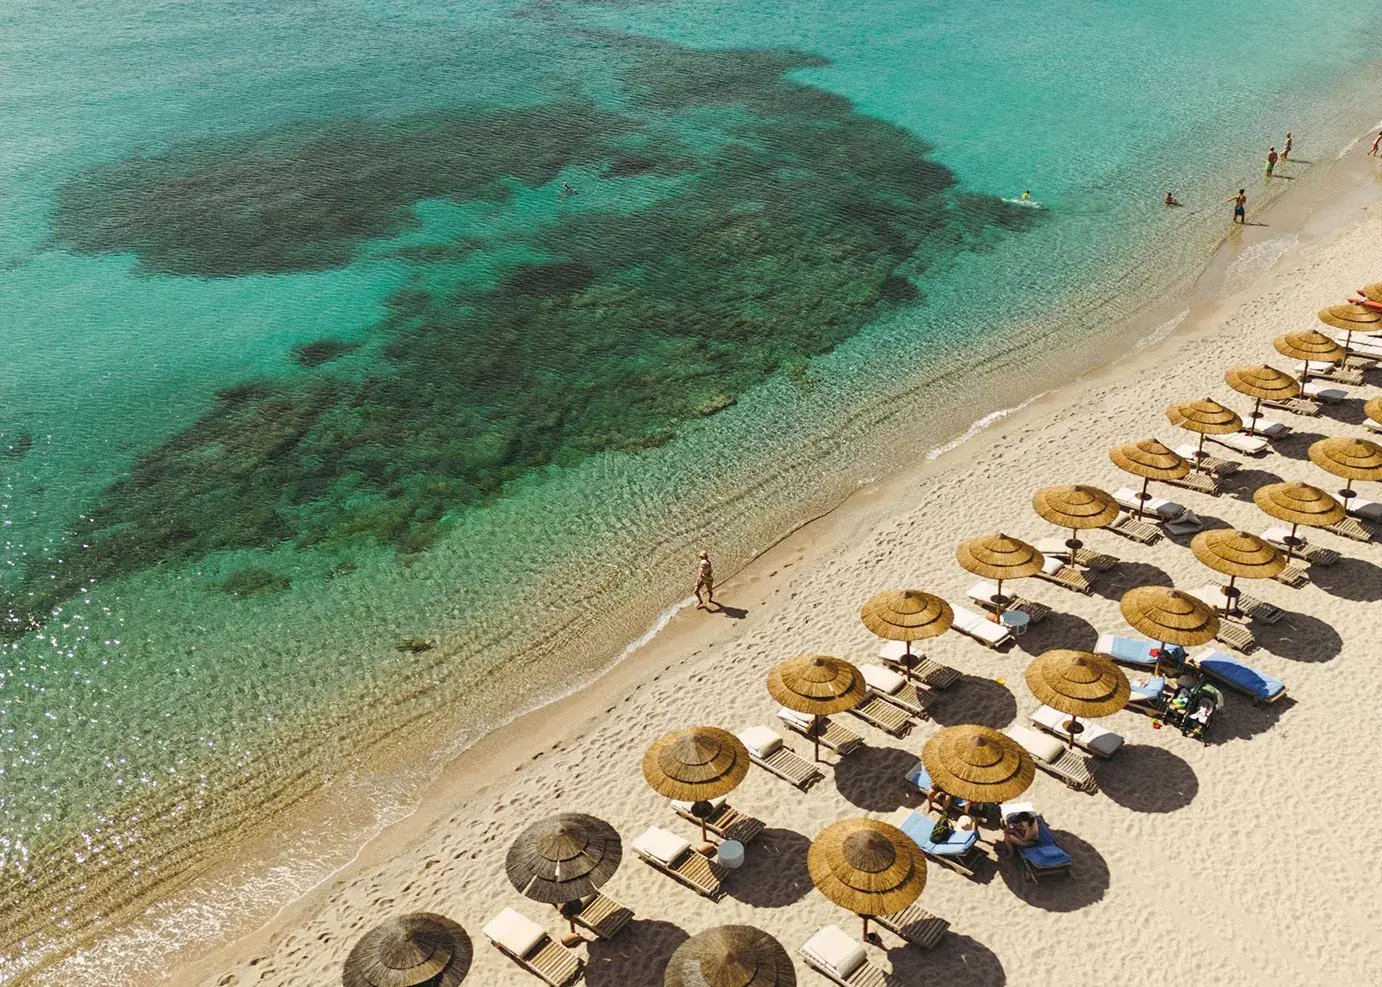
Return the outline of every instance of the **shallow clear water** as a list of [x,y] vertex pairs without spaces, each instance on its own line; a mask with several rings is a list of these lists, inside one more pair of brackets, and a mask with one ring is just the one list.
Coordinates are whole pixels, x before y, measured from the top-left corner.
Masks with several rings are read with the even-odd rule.
[[[1224,197],[1246,183],[1255,204],[1266,194],[1258,159],[1289,127],[1298,133],[1295,170],[1330,156],[1371,119],[1364,99],[1375,80],[1341,42],[1374,25],[1382,4],[1121,2],[465,3],[374,2],[281,5],[112,2],[75,16],[69,5],[36,3],[0,10],[0,475],[0,586],[8,627],[0,637],[0,852],[12,955],[32,958],[63,942],[45,933],[175,886],[379,739],[427,730],[447,750],[515,711],[509,681],[521,675],[534,702],[578,684],[679,595],[692,548],[709,543],[725,572],[791,525],[916,450],[894,436],[953,432],[991,409],[956,363],[1010,365],[1012,393],[1022,392],[1021,339],[1085,335],[1187,276],[1224,232]],[[1004,203],[1029,188],[1042,209]],[[1188,206],[1160,207],[1170,187]]]

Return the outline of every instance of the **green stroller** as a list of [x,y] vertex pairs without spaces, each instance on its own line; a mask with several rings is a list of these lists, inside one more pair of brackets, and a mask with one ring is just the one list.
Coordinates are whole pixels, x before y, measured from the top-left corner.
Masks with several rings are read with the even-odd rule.
[[1197,739],[1208,745],[1207,732],[1211,723],[1225,704],[1225,697],[1217,687],[1202,679],[1193,684],[1179,688],[1166,705],[1165,722],[1179,727],[1183,735]]

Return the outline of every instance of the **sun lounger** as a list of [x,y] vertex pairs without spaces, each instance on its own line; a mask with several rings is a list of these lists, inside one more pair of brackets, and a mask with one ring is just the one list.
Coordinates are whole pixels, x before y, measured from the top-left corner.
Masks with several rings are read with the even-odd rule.
[[1089,793],[1097,791],[1098,786],[1084,757],[1066,746],[1058,739],[1019,725],[1012,725],[1004,731],[1009,737],[1017,742],[1032,755],[1037,767],[1057,778],[1074,790]]
[[1227,476],[1241,469],[1241,464],[1234,460],[1225,459],[1206,453],[1197,457],[1197,447],[1187,443],[1175,447],[1174,452],[1191,462],[1197,464],[1201,470],[1205,470],[1219,477]]
[[651,827],[633,842],[632,847],[635,853],[653,868],[711,900],[719,900],[723,895],[722,881],[727,872],[719,865],[694,849],[688,840],[659,827]]
[[[1154,669],[1158,662],[1152,652],[1159,647],[1158,643],[1141,639],[1105,634],[1099,636],[1094,649],[1095,653],[1106,655],[1119,664],[1144,669]],[[1174,670],[1182,665],[1186,654],[1184,649],[1174,645],[1167,645],[1163,651],[1161,658],[1161,664],[1163,668]]]
[[596,893],[580,900],[575,909],[564,905],[562,914],[577,926],[585,929],[594,935],[596,939],[610,940],[635,916],[633,911],[600,891]]
[[1210,436],[1208,439],[1242,454],[1254,456],[1266,453],[1270,448],[1270,442],[1261,435],[1249,435],[1239,432]]
[[1291,426],[1279,421],[1267,418],[1265,416],[1256,420],[1256,425],[1252,424],[1252,419],[1247,419],[1247,425],[1236,434],[1249,438],[1264,437],[1269,440],[1275,440],[1283,438],[1292,431]]
[[921,849],[926,856],[939,864],[966,876],[973,876],[973,866],[979,853],[977,828],[965,829],[954,829],[938,842],[932,840],[936,822],[923,811],[902,806],[893,812],[886,821],[906,833]]
[[1088,579],[1081,570],[1057,557],[1043,555],[1043,569],[1035,577],[1081,594],[1087,594],[1093,591]]
[[1320,410],[1318,402],[1305,397],[1293,397],[1278,400],[1264,399],[1261,404],[1265,407],[1271,407],[1307,417],[1313,417],[1318,415]]
[[862,745],[863,737],[827,717],[814,718],[808,714],[801,713],[784,707],[778,707],[778,718],[789,729],[808,739],[818,738],[821,746],[833,751],[842,756],[848,755]]
[[1378,422],[1371,419],[1365,419],[1362,424],[1371,431],[1382,434],[1382,422]]
[[1080,566],[1098,571],[1108,571],[1116,567],[1119,561],[1116,557],[1083,547],[1075,551],[1072,560],[1070,551],[1063,538],[1049,537],[1035,541],[1035,547],[1045,555]]
[[[1006,594],[1005,610],[1019,611],[1027,614],[1032,624],[1037,623],[1049,616],[1052,611],[1050,607],[1015,594]],[[996,611],[998,590],[997,584],[990,580],[980,580],[970,587],[967,594],[972,601],[987,609]]]
[[1227,601],[1218,585],[1211,585],[1187,591],[1191,595],[1214,608],[1221,614],[1216,639],[1232,648],[1246,654],[1257,648],[1253,633],[1247,628],[1229,617],[1222,616],[1222,609]]
[[959,671],[912,651],[910,667],[905,660],[907,652],[904,642],[886,641],[879,647],[878,654],[880,661],[886,666],[912,679],[923,684],[933,691],[947,688],[963,677]]
[[810,937],[800,948],[800,952],[807,965],[841,987],[893,987],[896,980],[869,961],[860,942],[836,926],[828,924]]
[[1356,495],[1350,498],[1341,499],[1348,513],[1367,523],[1382,524],[1382,503]]
[[[1101,758],[1109,758],[1124,744],[1122,736],[1089,720],[1080,720],[1081,731],[1074,736],[1074,745]],[[1069,741],[1070,735],[1065,728],[1071,716],[1043,704],[1031,713],[1029,719],[1033,726],[1059,739]]]
[[[1338,562],[1341,556],[1338,552],[1331,549],[1316,546],[1300,538],[1298,533],[1299,544],[1294,546],[1293,555],[1313,565],[1329,566]],[[1262,532],[1261,538],[1283,551],[1287,550],[1286,540],[1291,530],[1285,526],[1272,526]]]
[[1309,582],[1308,572],[1303,568],[1294,564],[1289,564],[1273,579],[1291,588],[1298,588]]
[[991,648],[997,648],[1013,641],[1013,635],[1009,629],[996,622],[990,620],[964,608],[951,604],[954,615],[952,628],[973,638]]
[[1364,382],[1364,375],[1360,369],[1341,367],[1336,364],[1314,361],[1308,363],[1296,362],[1296,370],[1298,374],[1307,368],[1311,378],[1326,380],[1353,386],[1361,386]]
[[911,730],[914,721],[908,711],[876,693],[871,692],[862,702],[849,710],[850,713],[891,735],[900,738],[904,736]]
[[[930,799],[934,798],[939,793],[934,789],[932,780],[922,761],[918,759],[904,776],[907,783],[912,786],[922,795]],[[967,800],[952,797],[951,804],[959,811],[967,811],[969,807]]]
[[[747,846],[765,829],[765,824],[760,820],[736,809],[728,804],[725,796],[710,800],[711,812],[704,821],[707,829],[720,838],[735,840]],[[678,816],[699,826],[701,821],[691,811],[694,803],[673,800],[671,804]]]
[[885,916],[877,916],[871,920],[873,924],[890,932],[912,945],[925,949],[931,948],[938,944],[950,927],[950,922],[935,915],[915,902],[901,911]]
[[1332,404],[1341,402],[1350,396],[1349,392],[1341,387],[1309,381],[1302,385],[1302,394],[1307,398],[1312,398],[1318,401]]
[[742,729],[737,736],[749,752],[751,762],[804,791],[824,776],[820,769],[797,755],[785,745],[782,737],[769,727],[759,725]]
[[[1285,612],[1280,608],[1240,591],[1235,603],[1236,609],[1249,619],[1265,624],[1274,624],[1282,618]],[[1187,592],[1213,607],[1222,609],[1227,599],[1222,591],[1223,587],[1216,585],[1206,585]]]
[[1217,477],[1211,473],[1192,471],[1181,478],[1165,479],[1163,482],[1212,496],[1219,496],[1219,483]]
[[1203,674],[1251,698],[1255,704],[1274,703],[1286,694],[1286,688],[1281,681],[1241,662],[1222,651],[1210,649],[1191,660]]
[[553,987],[562,987],[575,981],[581,974],[583,963],[575,953],[555,940],[538,924],[511,908],[506,908],[483,927],[483,935],[497,948],[520,966]]
[[1034,844],[1018,849],[1018,860],[1023,869],[1024,875],[1029,881],[1037,881],[1040,877],[1060,873],[1068,877],[1073,877],[1073,860],[1065,850],[1058,845],[1045,820],[1030,803],[1005,803],[1001,809],[1001,817],[1006,825],[1008,819],[1019,812],[1026,812],[1035,816],[1038,828],[1038,839]]
[[1127,708],[1134,711],[1156,716],[1162,714],[1162,700],[1166,687],[1166,678],[1162,676],[1148,676],[1145,683],[1130,682],[1130,694]]
[[1323,526],[1319,530],[1330,532],[1355,541],[1368,542],[1372,540],[1373,534],[1370,528],[1354,518],[1347,517],[1337,523],[1327,526]]
[[1128,514],[1122,514],[1107,526],[1106,530],[1145,545],[1152,545],[1161,539],[1162,535],[1152,524]]
[[932,697],[930,692],[909,681],[901,674],[880,664],[864,663],[858,666],[871,693],[886,702],[893,704],[908,714],[919,719],[929,718],[928,709]]
[[1128,487],[1120,487],[1112,494],[1117,504],[1134,516],[1139,513],[1146,517],[1151,517],[1161,521],[1171,521],[1180,518],[1190,510],[1183,505],[1163,498],[1151,496],[1145,501],[1138,501],[1138,492]]

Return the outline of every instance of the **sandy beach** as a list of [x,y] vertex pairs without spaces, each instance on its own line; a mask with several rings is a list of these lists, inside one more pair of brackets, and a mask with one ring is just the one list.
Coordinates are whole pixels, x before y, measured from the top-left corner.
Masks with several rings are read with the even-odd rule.
[[[582,948],[590,985],[657,985],[669,953],[689,934],[727,922],[758,925],[793,951],[822,924],[857,930],[857,921],[815,892],[805,871],[806,848],[830,822],[921,803],[902,779],[929,735],[949,724],[1020,724],[1037,704],[1022,683],[1027,662],[1048,648],[1092,648],[1100,633],[1127,633],[1117,602],[1133,586],[1170,584],[1187,590],[1220,580],[1194,559],[1183,536],[1144,546],[1098,531],[1088,543],[1123,560],[1084,596],[1029,579],[1017,588],[1055,612],[1000,653],[951,631],[926,651],[965,675],[933,700],[933,717],[900,740],[846,717],[867,745],[844,760],[828,754],[824,780],[806,794],[755,768],[731,800],[768,824],[717,904],[676,885],[637,859],[627,847],[649,825],[695,835],[641,779],[638,761],[650,742],[669,729],[702,723],[737,729],[776,721],[763,681],[775,661],[803,652],[871,661],[879,644],[857,619],[858,606],[876,591],[912,585],[961,603],[974,579],[953,561],[959,540],[996,530],[1031,541],[1057,534],[1030,509],[1031,491],[1043,485],[1080,482],[1112,490],[1132,483],[1108,461],[1109,446],[1148,437],[1185,442],[1162,413],[1170,402],[1210,396],[1246,413],[1249,403],[1222,383],[1226,367],[1267,362],[1286,369],[1270,342],[1281,333],[1315,327],[1317,309],[1382,276],[1382,215],[1357,203],[1377,199],[1373,169],[1359,165],[1347,196],[1250,288],[1196,305],[1173,335],[1062,387],[927,464],[898,464],[899,475],[859,493],[826,519],[802,528],[721,585],[722,615],[683,611],[650,643],[587,690],[510,724],[455,762],[414,815],[381,834],[344,870],[258,932],[172,972],[168,983],[329,987],[358,936],[386,916],[409,911],[437,911],[463,923],[476,943],[470,982],[491,986],[538,983],[486,943],[479,929],[510,904],[557,934],[563,926],[551,909],[522,899],[504,877],[504,850],[525,824],[556,811],[589,812],[610,821],[625,839],[625,860],[606,890],[638,914],[619,938]],[[1382,542],[1358,543],[1321,532],[1313,540],[1343,555],[1300,589],[1254,582],[1248,591],[1287,612],[1279,624],[1252,625],[1259,647],[1246,661],[1286,682],[1288,697],[1261,708],[1234,693],[1204,746],[1128,711],[1102,722],[1127,738],[1122,751],[1093,767],[1101,791],[1084,795],[1041,773],[1028,793],[1076,861],[1074,877],[1025,884],[1014,867],[988,857],[971,880],[933,865],[920,903],[952,925],[935,949],[920,951],[888,936],[868,956],[907,983],[1002,984],[1135,982],[1170,975],[1213,984],[1366,982],[1382,980],[1382,958],[1370,917],[1382,865],[1367,829],[1346,818],[1382,740],[1375,707],[1382,680],[1373,658],[1382,625]],[[1175,491],[1210,526],[1262,531],[1270,522],[1251,502],[1254,488],[1280,479],[1305,481],[1332,491],[1342,483],[1310,464],[1306,449],[1322,435],[1363,435],[1361,399],[1377,395],[1382,376],[1373,369],[1349,398],[1314,419],[1279,413],[1294,432],[1227,480],[1221,496]],[[798,963],[801,983],[825,982]]]

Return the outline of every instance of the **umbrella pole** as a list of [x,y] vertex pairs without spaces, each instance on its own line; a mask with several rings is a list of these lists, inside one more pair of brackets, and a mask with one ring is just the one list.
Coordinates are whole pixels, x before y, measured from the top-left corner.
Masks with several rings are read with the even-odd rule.
[[904,642],[904,655],[903,660],[904,676],[908,682],[912,681],[913,665],[913,656],[910,650],[910,639]]
[[1079,529],[1073,527],[1071,530],[1072,534],[1071,539],[1067,542],[1067,546],[1070,550],[1070,564],[1076,565],[1076,557],[1080,548],[1083,547],[1078,535]]
[[1286,561],[1288,565],[1292,560],[1297,541],[1296,534],[1298,527],[1298,523],[1292,523],[1291,532],[1287,540],[1287,546]]
[[1141,492],[1138,497],[1138,515],[1140,519],[1145,517],[1145,503],[1149,498],[1148,489],[1150,478],[1145,476]]
[[996,580],[997,591],[995,603],[996,607],[996,616],[1001,619],[1004,609],[1004,600],[1002,592],[1002,584],[1003,580],[1000,578]]
[[1249,434],[1256,435],[1257,424],[1261,416],[1260,410],[1262,397],[1255,398],[1254,408],[1250,416],[1251,422],[1248,429]]
[[813,753],[814,760],[820,762],[819,749],[820,751],[820,732],[819,717],[813,715],[811,730],[814,748]]
[[1208,472],[1202,464],[1205,456],[1204,449],[1204,445],[1206,438],[1206,433],[1200,433],[1199,443],[1197,448],[1196,457],[1196,466],[1204,472]]
[[1351,488],[1353,482],[1352,478],[1348,478],[1344,489],[1339,492],[1341,497],[1344,501],[1344,505],[1347,510],[1348,501],[1349,502],[1355,495]]

